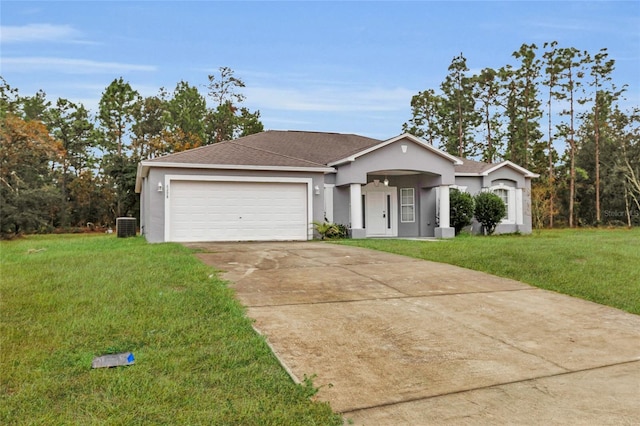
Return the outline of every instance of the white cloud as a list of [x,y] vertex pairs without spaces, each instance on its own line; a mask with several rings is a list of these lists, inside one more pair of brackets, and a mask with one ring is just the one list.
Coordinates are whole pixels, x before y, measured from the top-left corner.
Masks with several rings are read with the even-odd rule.
[[29,24],[21,26],[0,26],[0,42],[5,43],[47,42],[62,42],[87,43],[80,40],[81,32],[68,25],[38,24]]
[[151,65],[145,65],[111,62],[103,62],[90,60],[48,57],[14,57],[14,58],[2,58],[2,67],[5,72],[40,72],[44,71],[71,74],[87,74],[110,73],[143,72],[147,72],[156,71],[156,67]]

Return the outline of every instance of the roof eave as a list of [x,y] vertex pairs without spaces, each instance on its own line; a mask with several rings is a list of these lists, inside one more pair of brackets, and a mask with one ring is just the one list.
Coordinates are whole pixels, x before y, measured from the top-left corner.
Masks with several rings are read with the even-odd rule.
[[176,168],[199,169],[211,169],[234,170],[276,171],[310,172],[322,173],[335,172],[334,167],[316,166],[280,166],[258,165],[212,164],[186,163],[164,162],[142,161],[139,166],[148,173],[148,169],[153,167],[162,168]]
[[352,162],[353,162],[357,159],[353,156],[351,156],[332,162],[328,163],[327,166],[330,167],[338,166],[344,164]]
[[148,166],[144,166],[142,162],[138,163],[136,176],[135,187],[135,193],[140,193],[142,189],[142,179],[148,176],[148,172],[149,168]]

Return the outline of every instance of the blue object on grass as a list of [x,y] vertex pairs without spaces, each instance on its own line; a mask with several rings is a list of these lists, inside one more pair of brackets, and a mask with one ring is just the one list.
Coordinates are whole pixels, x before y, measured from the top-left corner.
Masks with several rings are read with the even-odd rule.
[[134,356],[132,352],[127,352],[123,353],[115,354],[110,354],[97,357],[93,359],[92,364],[92,368],[107,368],[119,366],[125,366],[134,364],[135,360]]

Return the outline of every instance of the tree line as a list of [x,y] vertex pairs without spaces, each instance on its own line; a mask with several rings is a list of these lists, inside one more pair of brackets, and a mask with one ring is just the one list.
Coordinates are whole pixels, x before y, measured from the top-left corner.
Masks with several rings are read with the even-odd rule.
[[514,61],[497,69],[487,68],[471,75],[463,53],[453,58],[445,78],[438,88],[429,88],[413,96],[411,102],[412,116],[403,126],[403,130],[418,136],[452,154],[464,158],[477,158],[490,163],[508,160],[541,175],[533,181],[531,197],[534,226],[543,227],[611,224],[632,226],[640,224],[640,109],[638,105],[626,111],[619,107],[627,85],[617,86],[613,80],[615,62],[604,48],[594,54],[571,47],[560,47],[556,41],[543,44],[542,49],[534,44],[524,44],[512,54]]
[[[142,160],[263,131],[259,111],[252,111],[241,105],[245,98],[241,91],[245,84],[229,67],[223,67],[215,74],[208,75],[205,95],[195,86],[181,80],[172,92],[162,89],[154,96],[143,97],[122,78],[115,79],[102,93],[97,113],[92,113],[81,104],[61,98],[51,102],[42,90],[31,96],[23,96],[0,76],[0,235],[4,238],[25,233],[113,226],[116,217],[139,217],[139,196],[134,192],[137,164]],[[213,106],[207,107],[207,96]]]
[[[534,44],[524,44],[512,54],[514,62],[498,69],[486,68],[471,76],[463,53],[453,58],[441,86],[421,91],[411,98],[412,116],[402,128],[453,155],[491,162],[509,160],[541,175],[533,181],[531,197],[534,226],[543,227],[610,224],[631,226],[640,224],[640,107],[624,110],[619,106],[627,86],[617,86],[613,80],[615,62],[603,48],[595,54],[550,42],[539,48]],[[23,96],[0,76],[0,236],[5,237],[26,233],[113,225],[116,217],[139,216],[139,198],[134,190],[137,164],[142,160],[263,131],[260,113],[242,106],[244,82],[229,67],[222,67],[201,86],[206,91],[181,80],[172,91],[160,89],[157,95],[143,97],[122,78],[115,79],[103,92],[96,112],[88,111],[84,105],[61,98],[51,102],[42,90],[31,96]]]

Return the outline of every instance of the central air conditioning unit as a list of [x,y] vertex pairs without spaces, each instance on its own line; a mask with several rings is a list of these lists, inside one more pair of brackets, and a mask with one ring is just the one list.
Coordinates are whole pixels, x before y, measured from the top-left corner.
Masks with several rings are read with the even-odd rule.
[[136,236],[137,222],[136,218],[126,217],[121,217],[116,219],[116,232],[118,238],[135,237]]

